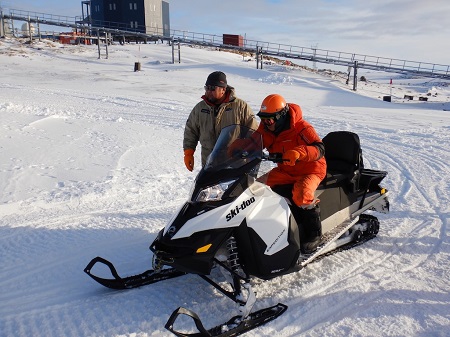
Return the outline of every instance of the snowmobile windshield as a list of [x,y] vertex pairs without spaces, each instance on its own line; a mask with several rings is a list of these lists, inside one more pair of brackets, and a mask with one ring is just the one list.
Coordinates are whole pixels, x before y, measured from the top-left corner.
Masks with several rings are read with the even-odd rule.
[[203,170],[210,172],[227,169],[236,169],[241,167],[256,159],[262,159],[262,136],[254,130],[242,125],[231,125],[222,129],[218,139],[213,150],[209,156]]

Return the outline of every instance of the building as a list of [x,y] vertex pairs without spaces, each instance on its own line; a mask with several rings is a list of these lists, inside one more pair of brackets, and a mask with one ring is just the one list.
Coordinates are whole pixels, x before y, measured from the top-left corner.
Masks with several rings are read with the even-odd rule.
[[89,23],[93,27],[98,27],[111,28],[126,31],[130,31],[154,35],[169,37],[170,33],[169,2],[159,0],[90,0],[88,1],[82,1],[83,15],[83,22]]

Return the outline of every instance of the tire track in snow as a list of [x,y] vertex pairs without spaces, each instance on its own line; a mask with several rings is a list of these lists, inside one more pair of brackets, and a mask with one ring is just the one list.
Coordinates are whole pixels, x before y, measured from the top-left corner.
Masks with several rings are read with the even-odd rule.
[[[163,327],[164,323],[160,317],[165,307],[154,303],[166,303],[173,304],[166,310],[168,316],[176,306],[175,302],[167,300],[165,288],[158,288],[150,292],[154,298],[146,298],[149,288],[144,295],[139,289],[128,292],[109,292],[82,273],[82,269],[89,260],[82,255],[89,255],[89,259],[95,256],[105,248],[111,248],[111,245],[121,247],[112,254],[121,259],[110,258],[114,262],[120,259],[135,263],[140,270],[150,268],[151,255],[147,244],[152,240],[149,235],[145,240],[144,251],[139,250],[132,236],[125,234],[129,239],[125,246],[120,238],[112,240],[102,246],[95,245],[82,253],[70,250],[67,254],[75,253],[71,260],[65,255],[53,262],[46,257],[47,262],[44,268],[36,267],[31,271],[21,276],[25,278],[35,278],[37,282],[39,297],[31,287],[27,292],[19,291],[9,293],[9,301],[13,301],[18,304],[13,308],[9,308],[12,312],[2,312],[2,324],[5,328],[6,336],[84,336],[113,333],[117,333],[117,326],[122,326],[123,331],[136,332],[143,323],[149,324],[149,320],[155,323],[146,326],[142,331],[154,331],[156,327]],[[74,322],[74,317],[80,317],[76,320],[86,323],[71,327],[60,323],[65,321]],[[74,279],[65,277],[64,268],[72,270],[71,274],[83,274]],[[36,274],[45,274],[47,284],[36,279]],[[115,263],[121,275],[125,270],[122,263]],[[46,275],[48,270],[58,270],[54,278]],[[140,254],[147,254],[146,260],[141,258]],[[92,297],[86,301],[86,295],[90,293]],[[187,289],[184,284],[176,288]],[[23,332],[18,335],[18,326]],[[34,306],[41,309],[35,312]],[[81,259],[83,265],[78,264]]]
[[[35,218],[28,223],[24,222],[18,227],[0,228],[7,231],[7,235],[1,239],[2,269],[8,270],[9,279],[0,280],[0,285],[4,291],[0,296],[0,302],[8,303],[12,301],[17,304],[13,307],[4,307],[0,309],[0,315],[6,319],[12,318],[18,313],[32,312],[34,307],[45,305],[50,307],[64,305],[84,296],[92,281],[82,271],[91,258],[104,253],[105,257],[118,262],[117,267],[133,267],[140,272],[151,267],[151,254],[148,247],[158,231],[165,225],[177,202],[173,201],[138,214],[130,214],[128,208],[113,214],[108,210],[86,215],[78,216],[67,210],[65,214],[53,219],[45,224]],[[56,291],[66,295],[59,294],[53,301],[51,294]],[[35,286],[29,288],[30,278],[35,280]],[[30,303],[28,298],[33,299],[36,304]],[[23,255],[23,250],[29,251],[27,255]]]
[[[390,165],[394,171],[397,178],[396,185],[400,191],[396,193],[393,205],[394,211],[399,206],[407,210],[405,216],[408,216],[409,212],[411,216],[423,220],[422,225],[412,228],[411,232],[419,232],[420,229],[426,230],[431,219],[437,219],[442,223],[439,230],[440,234],[445,233],[446,227],[445,215],[441,217],[442,209],[448,208],[449,201],[449,196],[445,189],[449,188],[443,184],[441,177],[450,176],[450,169],[446,163],[450,161],[450,155],[445,158],[437,158],[432,152],[428,155],[421,155],[429,152],[417,150],[414,141],[415,135],[413,131],[411,135],[403,136],[404,139],[393,144],[397,149],[398,157],[391,157],[389,151],[380,151],[378,147],[372,145],[371,150],[377,154],[376,159],[381,156],[385,158],[384,162]],[[446,130],[436,130],[430,133],[435,136],[430,141],[432,147],[442,147],[436,152],[441,154],[443,150],[442,143],[442,138],[449,138],[446,134]],[[414,168],[407,167],[403,162],[409,162],[409,157],[415,153],[419,154]],[[423,178],[417,176],[415,172],[429,176],[429,184],[425,186],[415,182],[423,180]],[[388,178],[393,175],[387,168],[388,174]],[[441,242],[435,249],[439,249]],[[436,205],[433,201],[437,201]]]

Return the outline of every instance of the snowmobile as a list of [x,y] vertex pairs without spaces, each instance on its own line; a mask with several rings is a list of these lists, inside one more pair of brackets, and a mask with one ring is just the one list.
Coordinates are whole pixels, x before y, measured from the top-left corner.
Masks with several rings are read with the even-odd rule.
[[[388,172],[364,168],[359,138],[357,134],[346,131],[331,132],[323,138],[327,168],[327,176],[316,191],[320,204],[320,219],[322,227],[321,243],[315,252],[306,254],[302,250],[302,224],[291,195],[292,185],[284,185],[271,188],[257,180],[260,167],[282,161],[282,154],[268,154],[263,148],[261,135],[255,131],[239,125],[231,125],[222,130],[216,144],[205,165],[197,175],[189,199],[158,234],[149,249],[153,252],[152,269],[133,276],[121,278],[112,263],[100,257],[94,258],[84,270],[89,276],[104,286],[115,289],[134,288],[187,274],[196,274],[220,292],[238,304],[239,313],[222,324],[207,330],[196,313],[181,306],[173,312],[164,327],[177,336],[236,336],[277,318],[287,310],[287,306],[281,303],[256,311],[252,311],[257,296],[252,289],[252,278],[265,280],[298,271],[310,263],[334,252],[349,248],[373,238],[379,232],[379,220],[366,212],[373,211],[385,213],[389,211],[388,191],[379,185]],[[193,333],[178,331],[174,326],[179,315],[185,315],[192,318],[198,331]],[[106,265],[114,278],[101,278],[90,271],[98,263]],[[231,152],[230,145],[237,139],[247,139],[249,145]]]

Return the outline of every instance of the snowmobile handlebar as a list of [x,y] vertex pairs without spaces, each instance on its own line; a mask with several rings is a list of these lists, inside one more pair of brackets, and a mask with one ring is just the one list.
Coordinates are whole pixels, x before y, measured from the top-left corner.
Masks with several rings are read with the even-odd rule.
[[276,163],[281,163],[289,160],[285,159],[283,159],[283,154],[281,153],[269,153],[267,156],[266,154],[263,156],[263,160],[270,161]]

